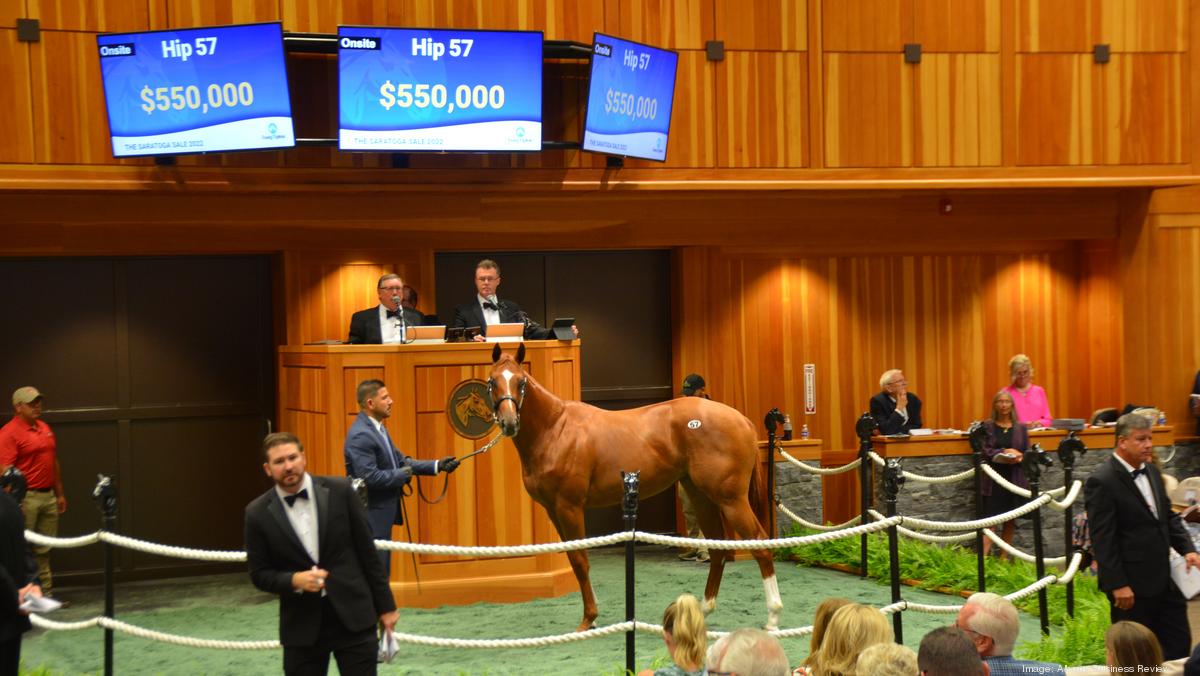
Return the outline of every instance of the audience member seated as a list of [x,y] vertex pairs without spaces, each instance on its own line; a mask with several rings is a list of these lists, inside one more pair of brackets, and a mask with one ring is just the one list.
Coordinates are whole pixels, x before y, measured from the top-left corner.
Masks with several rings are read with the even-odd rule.
[[859,676],[918,676],[917,655],[909,647],[894,643],[879,643],[865,648],[857,659],[856,672]]
[[755,628],[745,628],[736,630],[716,641],[708,651],[707,660],[707,669],[709,674],[719,673],[740,676],[788,676],[790,668],[788,659],[780,642],[776,637],[763,630]]
[[921,414],[921,401],[915,394],[908,391],[908,383],[902,371],[897,368],[883,372],[879,382],[882,391],[873,396],[870,401],[870,411],[881,434],[885,435],[906,433],[913,429],[922,427]]
[[830,619],[818,650],[807,673],[811,676],[853,676],[857,675],[856,665],[859,655],[865,648],[880,643],[890,643],[895,640],[889,619],[877,609],[867,605],[851,603],[836,610]]
[[1032,383],[1034,371],[1030,360],[1025,354],[1017,354],[1010,359],[1009,366],[1011,384],[1003,389],[1012,396],[1018,419],[1031,426],[1050,427],[1052,418],[1045,389]]
[[686,593],[681,595],[665,609],[662,621],[663,631],[663,639],[673,663],[652,671],[648,669],[640,672],[639,676],[703,676],[705,672],[704,663],[707,640],[707,631],[705,618],[699,602],[695,596]]
[[966,633],[954,626],[945,626],[933,630],[926,634],[920,642],[917,659],[921,676],[965,676],[988,675],[988,670],[971,640]]
[[[1021,467],[1022,456],[1029,448],[1028,430],[1014,411],[1014,400],[1007,388],[997,392],[993,398],[990,419],[985,422],[984,453],[992,469],[1008,481],[1023,488],[1029,488]],[[987,472],[981,474],[981,493],[983,497],[985,516],[990,517],[1008,512],[1024,504],[1026,500],[994,482]],[[1003,523],[1001,537],[1005,543],[1012,544],[1016,522],[1014,518]],[[991,547],[991,539],[983,538],[983,550],[986,555]],[[1001,549],[1000,558],[1006,558],[1007,553]]]
[[1062,666],[1045,662],[1015,659],[1012,654],[1019,632],[1019,618],[1017,608],[1007,599],[994,593],[978,592],[969,597],[957,616],[956,626],[967,633],[993,676],[1004,676],[1034,673],[1066,676]]
[[1109,627],[1105,634],[1106,652],[1106,663],[1110,672],[1131,673],[1161,673],[1163,666],[1163,653],[1157,638],[1150,630],[1140,623],[1129,621],[1118,621]]
[[835,611],[844,606],[852,603],[849,599],[838,597],[832,597],[824,600],[819,604],[814,613],[813,630],[810,639],[810,652],[802,662],[798,673],[806,673],[806,669],[813,667],[813,661],[817,653],[831,617]]

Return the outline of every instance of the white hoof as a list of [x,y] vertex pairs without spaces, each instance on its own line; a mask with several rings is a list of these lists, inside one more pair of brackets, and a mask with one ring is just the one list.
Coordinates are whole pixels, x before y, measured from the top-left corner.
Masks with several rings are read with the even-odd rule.
[[715,610],[716,604],[716,598],[706,598],[703,603],[703,611],[706,616]]

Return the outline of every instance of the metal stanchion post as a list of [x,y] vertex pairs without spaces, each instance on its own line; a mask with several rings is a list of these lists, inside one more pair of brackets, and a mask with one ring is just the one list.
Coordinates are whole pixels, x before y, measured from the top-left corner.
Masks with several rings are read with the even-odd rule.
[[[1067,435],[1060,443],[1057,450],[1064,472],[1064,486],[1068,490],[1073,481],[1073,470],[1077,455],[1082,456],[1087,450],[1085,445],[1076,435],[1075,430],[1070,430]],[[1074,506],[1070,505],[1064,511],[1064,557],[1068,564],[1074,548],[1073,535],[1073,518]],[[1066,610],[1069,617],[1074,617],[1074,578],[1066,584]]]
[[[860,522],[863,526],[870,523],[870,516],[868,512],[871,504],[872,488],[872,463],[870,455],[873,449],[871,439],[875,429],[875,420],[868,412],[864,412],[856,424],[856,433],[860,440],[859,454],[860,500],[861,513]],[[868,536],[865,532],[860,538],[860,576],[865,578],[868,574]]]
[[[1039,486],[1042,467],[1051,465],[1052,461],[1039,444],[1034,443],[1029,452],[1025,453],[1022,462],[1024,473],[1030,484],[1031,499],[1037,499],[1040,494]],[[1045,577],[1044,547],[1040,506],[1033,514],[1036,576],[1040,580]],[[1043,586],[1038,592],[1040,627],[1043,635],[1049,635],[1048,608],[1047,590]]]
[[[639,472],[622,472],[624,492],[623,503],[623,514],[625,526],[631,533],[636,530],[636,521],[638,505],[639,481]],[[635,621],[635,577],[634,558],[635,542],[631,539],[626,543],[625,566],[626,621]],[[636,629],[632,627],[626,632],[626,669],[635,674],[635,645]]]
[[[115,532],[117,509],[117,496],[114,477],[100,474],[92,496],[97,502],[102,515],[101,530],[108,532]],[[103,545],[104,557],[105,617],[113,620],[115,612],[115,575],[112,545],[106,541]],[[113,666],[113,646],[114,634],[112,628],[104,628],[104,675],[110,676],[114,673]]]
[[[895,516],[897,511],[896,504],[899,491],[905,480],[900,460],[893,458],[888,458],[884,473],[884,489],[886,501],[886,513],[889,518]],[[901,601],[898,542],[898,526],[894,523],[888,529],[890,568],[892,603]],[[895,641],[903,644],[902,612],[898,611],[892,614],[894,629]]]
[[[984,449],[984,438],[986,434],[986,428],[981,421],[974,421],[968,431],[968,435],[973,457],[976,518],[980,519],[984,518],[984,508],[982,492],[982,472]],[[977,570],[977,590],[981,592],[986,591],[984,542],[985,538],[984,529],[980,528],[976,532]]]
[[[784,424],[784,430],[783,441],[790,441],[792,437],[791,422],[778,408],[773,408],[765,415],[764,424],[768,436],[767,455],[767,512],[764,516],[768,527],[775,522],[775,513],[778,505],[781,501],[776,492],[776,470],[775,465],[776,437],[776,429],[779,424]],[[776,537],[776,533],[769,537]]]

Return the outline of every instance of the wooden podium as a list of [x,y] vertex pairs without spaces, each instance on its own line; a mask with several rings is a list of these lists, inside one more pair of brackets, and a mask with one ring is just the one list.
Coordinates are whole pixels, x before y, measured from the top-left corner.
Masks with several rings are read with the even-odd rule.
[[[456,436],[446,418],[446,405],[452,389],[462,380],[488,378],[494,343],[457,343],[424,345],[348,345],[284,346],[279,348],[279,429],[296,433],[305,445],[310,474],[345,475],[343,444],[346,433],[359,410],[354,394],[359,381],[375,378],[384,381],[395,402],[386,426],[397,447],[408,455],[426,459],[465,455],[481,447],[495,434],[474,441]],[[559,539],[543,508],[531,500],[524,488],[518,453],[507,438],[487,452],[465,461],[450,477],[445,499],[432,505],[415,494],[417,485],[430,501],[441,494],[446,475],[413,478],[414,494],[404,499],[405,525],[393,528],[393,540],[464,546],[509,546],[555,542]],[[422,607],[490,601],[512,602],[561,595],[577,588],[565,554],[476,558],[424,555],[393,554],[391,585],[399,606]],[[526,367],[534,378],[561,398],[577,400],[580,395],[579,340],[571,341],[526,341]],[[516,344],[504,344],[505,351],[516,351]]]

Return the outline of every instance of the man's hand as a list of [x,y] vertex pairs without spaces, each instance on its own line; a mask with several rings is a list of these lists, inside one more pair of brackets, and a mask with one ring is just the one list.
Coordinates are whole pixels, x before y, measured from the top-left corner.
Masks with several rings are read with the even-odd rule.
[[486,342],[486,337],[482,335],[478,334],[473,338],[474,342]]
[[399,617],[398,610],[395,610],[385,613],[379,616],[379,623],[383,626],[384,632],[388,632],[393,631]]
[[328,576],[328,571],[313,566],[310,570],[295,572],[292,577],[292,585],[295,590],[305,592],[319,592],[324,588],[325,580]]
[[61,493],[56,496],[57,510],[58,514],[64,514],[67,510],[67,501],[64,494],[63,496]]
[[997,455],[996,457],[1001,458],[1001,463],[1012,464],[1021,464],[1023,457],[1023,453],[1016,449],[1009,448],[1004,451],[1005,455]]
[[572,325],[571,328],[572,331],[575,339],[579,338],[579,331],[576,325]]
[[454,456],[446,456],[438,461],[437,466],[439,472],[453,473],[460,463]]
[[907,406],[907,391],[902,389],[896,395],[896,406],[897,410],[906,410]]
[[[18,603],[24,603],[27,598],[41,598],[43,595],[40,587],[35,583],[30,583],[18,591]],[[28,615],[30,613],[24,609],[19,612],[24,615]]]
[[1116,607],[1123,610],[1128,610],[1132,608],[1134,604],[1134,594],[1130,586],[1124,586],[1113,591],[1113,602]]
[[1193,568],[1200,570],[1200,553],[1192,552],[1185,555],[1185,559],[1188,567]]

